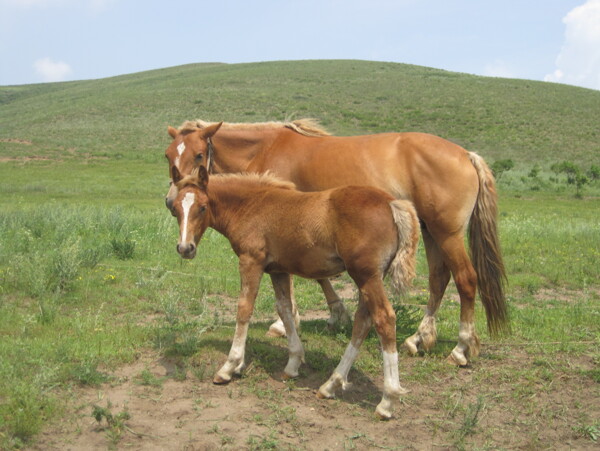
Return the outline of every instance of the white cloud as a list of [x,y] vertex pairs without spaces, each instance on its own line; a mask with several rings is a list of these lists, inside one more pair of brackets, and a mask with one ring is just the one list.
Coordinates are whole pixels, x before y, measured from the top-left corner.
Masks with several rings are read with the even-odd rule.
[[544,81],[550,81],[571,84],[600,90],[600,0],[589,0],[572,10],[562,19],[566,26],[565,37],[565,42],[556,60],[556,69],[551,73],[545,76]]
[[51,58],[48,57],[37,60],[33,65],[36,71],[42,78],[43,82],[51,82],[64,81],[68,75],[70,75],[72,71],[71,67],[66,63],[53,61]]

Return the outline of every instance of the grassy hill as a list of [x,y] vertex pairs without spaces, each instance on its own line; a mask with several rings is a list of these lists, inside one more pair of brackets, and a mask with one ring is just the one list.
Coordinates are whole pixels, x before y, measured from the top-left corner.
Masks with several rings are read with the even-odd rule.
[[241,64],[194,64],[98,80],[0,87],[0,158],[37,157],[61,159],[105,157],[162,162],[162,152],[168,142],[165,128],[193,118],[246,122],[307,117],[317,117],[332,133],[343,135],[392,131],[421,131],[439,135],[480,153],[489,161],[510,158],[518,165],[546,165],[567,159],[582,165],[597,164],[600,147],[600,91],[542,82],[482,77],[402,64],[345,60],[341,61],[302,61]]
[[[82,448],[76,440],[84,436],[109,449],[128,446],[165,447],[153,441],[161,434],[169,447],[184,447],[194,442],[253,449],[308,447],[327,434],[348,445],[388,447],[423,441],[461,449],[490,446],[512,449],[527,444],[536,449],[565,443],[575,449],[592,448],[599,429],[598,403],[592,403],[599,379],[600,232],[598,228],[600,180],[574,202],[573,189],[549,171],[550,164],[568,159],[586,169],[599,162],[600,92],[556,84],[479,77],[408,65],[357,61],[307,61],[246,64],[195,64],[99,80],[0,87],[0,445],[0,449]],[[512,158],[516,168],[500,178],[500,234],[509,281],[507,289],[514,334],[494,343],[486,332],[482,307],[477,307],[477,326],[485,350],[467,371],[452,369],[443,361],[456,342],[459,307],[452,287],[437,317],[439,345],[423,358],[402,358],[402,376],[412,391],[403,401],[394,431],[416,430],[423,439],[415,442],[414,435],[381,433],[372,419],[373,383],[381,374],[381,351],[376,335],[366,340],[352,377],[359,390],[335,403],[317,404],[312,384],[328,378],[343,352],[342,334],[327,332],[323,320],[309,321],[301,337],[308,351],[302,380],[283,390],[278,375],[285,359],[283,343],[263,336],[274,314],[272,289],[263,282],[256,307],[257,327],[251,326],[249,352],[252,370],[214,398],[208,397],[211,376],[225,359],[233,328],[231,320],[239,287],[237,260],[225,238],[210,230],[202,240],[202,256],[185,262],[176,254],[177,224],[162,204],[168,181],[164,150],[170,141],[165,128],[193,118],[233,121],[280,120],[312,116],[337,135],[409,130],[435,133],[482,154],[489,162]],[[400,342],[417,328],[427,299],[427,263],[421,246],[416,284],[406,301],[394,296]],[[294,293],[302,312],[326,309],[317,284],[296,277]],[[96,403],[110,414],[112,388],[128,393],[124,404],[112,404],[115,422],[106,426],[92,425]],[[240,437],[225,435],[229,427],[214,419],[214,406],[234,405],[231,418]],[[174,379],[185,395],[172,396],[161,386]],[[176,368],[165,376],[153,373],[160,361]],[[174,428],[163,435],[145,420],[151,419]],[[176,413],[166,415],[145,403],[158,401]],[[117,369],[135,363],[141,366],[123,378]],[[331,418],[330,425],[314,427],[315,415]],[[339,430],[341,417],[351,418],[351,429]],[[131,417],[124,430],[119,424],[130,407]],[[190,397],[190,407],[181,407],[181,397]],[[336,280],[339,291],[350,279]],[[183,436],[187,444],[172,445]],[[253,408],[244,412],[242,400]]]

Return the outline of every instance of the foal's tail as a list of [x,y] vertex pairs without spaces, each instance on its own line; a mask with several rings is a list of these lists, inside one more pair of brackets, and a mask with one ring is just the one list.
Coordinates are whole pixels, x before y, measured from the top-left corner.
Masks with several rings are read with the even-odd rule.
[[416,254],[419,237],[419,226],[417,214],[412,203],[405,200],[393,200],[390,204],[394,221],[396,225],[398,234],[398,247],[395,255],[388,269],[388,273],[390,274],[393,287],[401,293],[407,290],[412,281],[415,276]]
[[469,241],[472,261],[477,275],[479,293],[486,312],[488,329],[492,335],[510,332],[509,316],[504,291],[504,285],[507,280],[499,243],[497,225],[497,196],[494,178],[487,164],[479,155],[469,152],[470,159],[477,172],[479,179],[479,191],[476,203],[470,220],[469,231]]

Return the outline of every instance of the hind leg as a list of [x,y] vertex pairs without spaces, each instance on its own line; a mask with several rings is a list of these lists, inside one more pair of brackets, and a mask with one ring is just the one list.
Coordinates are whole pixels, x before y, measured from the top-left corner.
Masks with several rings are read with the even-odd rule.
[[422,229],[422,234],[425,246],[427,259],[429,268],[429,289],[430,291],[428,304],[423,318],[416,333],[405,340],[404,346],[410,354],[416,355],[420,349],[427,351],[435,345],[437,336],[435,315],[439,308],[441,301],[450,278],[450,271],[444,260],[444,258],[440,248],[426,229]]
[[283,379],[294,378],[298,376],[298,370],[302,362],[304,362],[304,351],[303,346],[297,332],[291,300],[291,294],[289,290],[290,284],[290,274],[271,274],[271,278],[275,292],[277,303],[277,311],[285,326],[288,339],[289,359],[284,371]]
[[[286,329],[283,321],[280,316],[275,322],[271,324],[266,334],[267,336],[272,337],[286,337]],[[300,319],[299,314],[296,303],[293,290],[293,280],[290,275],[288,283],[286,282],[288,286],[286,290],[289,294],[291,305],[292,311],[294,318],[296,328],[299,328],[300,323]],[[276,287],[273,288],[277,291]]]
[[351,325],[351,318],[343,302],[338,296],[334,290],[329,279],[318,279],[317,281],[321,287],[325,296],[330,312],[330,317],[327,321],[328,327],[333,330],[337,325],[346,326]]
[[[330,311],[330,316],[326,323],[331,330],[339,325],[343,326],[347,326],[351,324],[351,319],[346,307],[343,302],[336,293],[328,279],[318,279],[317,281],[320,285],[326,298],[327,303]],[[285,337],[286,333],[284,324],[281,317],[268,328],[267,336],[276,337]],[[293,293],[293,284],[291,284],[291,299],[297,327],[299,326],[300,319]]]
[[352,332],[352,337],[338,365],[329,379],[319,389],[317,395],[320,398],[334,398],[338,388],[346,389],[348,385],[348,374],[352,366],[358,355],[359,349],[363,341],[367,335],[372,324],[368,309],[362,301],[362,296],[359,296],[359,304],[355,314]]
[[462,234],[451,237],[444,241],[442,248],[451,271],[459,294],[461,303],[459,333],[458,342],[448,358],[448,362],[455,365],[462,366],[467,365],[470,358],[479,355],[480,346],[480,342],[475,330],[475,299],[477,283],[477,275],[467,254],[464,245],[464,240]]
[[382,347],[384,374],[384,387],[382,399],[376,410],[377,415],[383,419],[389,419],[392,415],[393,406],[399,399],[400,395],[407,392],[400,385],[398,371],[398,356],[396,344],[396,317],[392,307],[385,294],[381,278],[375,277],[366,283],[359,290],[359,305],[356,311],[351,340],[339,364],[327,382],[321,386],[317,395],[322,398],[331,398],[335,396],[335,391],[340,388],[345,388],[348,384],[347,376],[353,363],[358,355],[358,351],[370,328],[373,323],[379,336]]

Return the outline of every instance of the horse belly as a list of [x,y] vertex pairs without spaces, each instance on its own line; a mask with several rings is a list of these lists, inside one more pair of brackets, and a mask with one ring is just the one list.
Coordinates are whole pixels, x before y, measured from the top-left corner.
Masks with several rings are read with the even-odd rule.
[[304,278],[313,279],[320,279],[333,276],[345,271],[345,265],[341,258],[336,253],[318,248],[298,249],[288,248],[288,250],[282,253],[268,264],[265,270],[266,273],[277,272],[287,272]]

